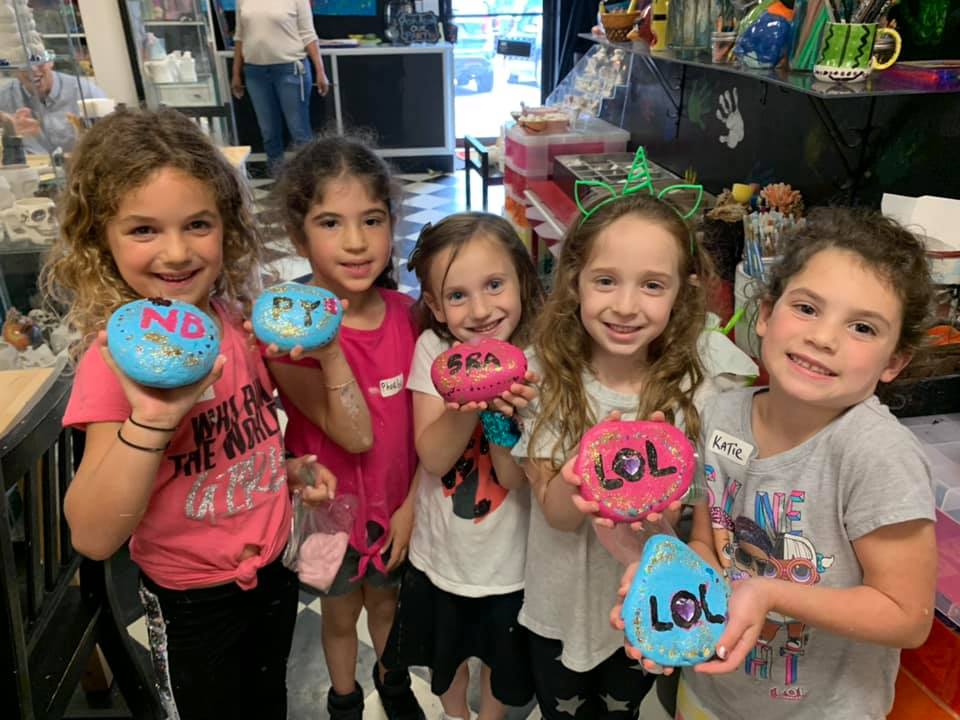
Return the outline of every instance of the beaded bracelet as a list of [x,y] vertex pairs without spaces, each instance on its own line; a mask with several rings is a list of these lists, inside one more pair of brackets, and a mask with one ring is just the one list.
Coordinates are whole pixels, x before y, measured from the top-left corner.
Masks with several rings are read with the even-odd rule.
[[503,447],[510,448],[514,447],[520,439],[521,435],[519,427],[515,419],[496,411],[487,411],[479,412],[484,434],[489,442]]

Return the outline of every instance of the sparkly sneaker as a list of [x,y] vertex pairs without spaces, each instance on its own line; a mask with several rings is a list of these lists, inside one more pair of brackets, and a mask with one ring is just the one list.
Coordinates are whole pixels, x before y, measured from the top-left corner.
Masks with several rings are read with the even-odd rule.
[[362,720],[364,707],[364,695],[360,685],[356,684],[354,691],[345,695],[338,694],[330,687],[327,699],[327,710],[331,720]]
[[410,676],[406,670],[386,670],[382,684],[379,675],[379,663],[374,663],[372,675],[375,687],[383,705],[384,711],[388,720],[426,720],[425,715],[418,702],[412,690]]

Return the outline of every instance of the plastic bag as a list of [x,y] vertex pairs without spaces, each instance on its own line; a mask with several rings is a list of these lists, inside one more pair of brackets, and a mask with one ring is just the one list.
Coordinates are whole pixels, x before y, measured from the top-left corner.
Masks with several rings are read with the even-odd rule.
[[357,497],[350,495],[342,495],[315,508],[304,505],[299,497],[295,498],[294,514],[300,516],[293,521],[299,536],[295,561],[291,567],[284,559],[285,565],[298,573],[299,581],[323,592],[329,589],[339,570],[346,552],[358,505]]
[[656,523],[652,523],[645,519],[642,522],[642,529],[634,530],[629,523],[619,523],[611,527],[594,524],[594,530],[602,546],[622,565],[626,567],[631,563],[639,560],[642,554],[644,546],[651,536],[661,534],[676,535],[676,531],[662,514]]

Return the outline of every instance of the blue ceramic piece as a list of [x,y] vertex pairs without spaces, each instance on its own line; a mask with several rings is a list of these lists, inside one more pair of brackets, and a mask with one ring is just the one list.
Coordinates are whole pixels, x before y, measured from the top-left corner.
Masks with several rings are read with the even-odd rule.
[[178,301],[155,298],[135,301],[124,305],[114,311],[107,324],[107,341],[112,356],[123,373],[136,382],[144,386],[167,389],[180,387],[198,382],[209,374],[213,367],[220,348],[220,335],[218,327],[206,313],[191,304]]
[[645,545],[639,567],[623,604],[622,616],[628,641],[646,657],[663,666],[675,667],[695,665],[713,657],[717,643],[725,627],[730,586],[722,576],[677,538],[667,535],[655,535]]
[[286,282],[267,289],[255,302],[252,313],[252,322],[256,338],[267,344],[275,344],[282,352],[289,352],[299,345],[308,350],[319,348],[331,342],[338,332],[343,314],[342,305],[334,294],[321,287],[292,282]]
[[748,26],[737,39],[734,52],[743,64],[752,68],[775,68],[787,54],[791,45],[793,11],[779,2],[775,2],[756,21]]

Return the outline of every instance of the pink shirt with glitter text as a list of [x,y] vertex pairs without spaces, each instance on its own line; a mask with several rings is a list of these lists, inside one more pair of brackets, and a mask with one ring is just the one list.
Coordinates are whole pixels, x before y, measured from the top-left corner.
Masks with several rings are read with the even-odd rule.
[[[272,383],[259,353],[248,346],[238,318],[231,316],[221,304],[213,303],[223,329],[220,353],[227,357],[222,377],[206,392],[179,425],[162,459],[147,510],[130,539],[130,555],[148,577],[164,588],[179,590],[236,582],[243,589],[255,588],[257,569],[273,561],[283,549],[288,537],[291,509],[286,479],[283,449]],[[118,379],[106,364],[96,346],[91,346],[80,360],[63,424],[80,429],[97,422],[124,422],[131,410]],[[260,553],[240,561],[246,546],[259,547]]]

